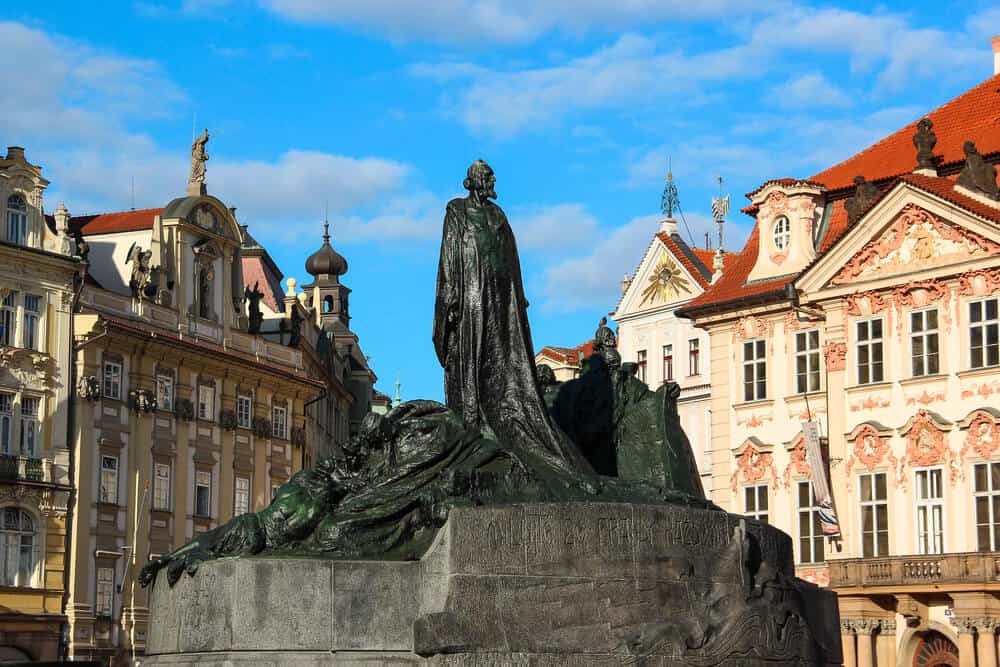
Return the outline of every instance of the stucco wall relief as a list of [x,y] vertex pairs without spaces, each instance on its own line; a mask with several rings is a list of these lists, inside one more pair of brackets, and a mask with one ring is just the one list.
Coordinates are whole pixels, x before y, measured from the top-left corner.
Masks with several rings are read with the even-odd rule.
[[52,357],[44,353],[26,349],[5,346],[0,348],[0,380],[6,375],[14,379],[18,387],[42,391],[53,389],[56,385],[55,378],[55,362]]
[[962,399],[967,399],[975,397],[986,398],[992,395],[1000,394],[1000,382],[993,381],[986,383],[972,383],[962,388],[961,395]]
[[995,416],[986,410],[981,409],[973,412],[962,422],[961,427],[966,430],[959,456],[960,467],[964,471],[964,463],[967,456],[973,456],[987,460],[993,458],[1000,446],[1000,424]]
[[899,432],[906,438],[906,453],[900,463],[901,474],[907,467],[921,467],[943,465],[947,467],[951,485],[959,479],[960,471],[954,452],[948,447],[947,432],[950,426],[937,418],[934,414],[925,409],[920,409]]
[[865,292],[859,292],[849,295],[845,299],[845,308],[847,315],[858,316],[865,316],[874,315],[888,308],[890,304],[882,293],[875,291],[867,291]]
[[844,371],[846,368],[847,344],[842,342],[829,342],[823,345],[823,351],[825,363],[827,371]]
[[855,465],[861,465],[870,473],[883,464],[891,465],[894,475],[899,461],[892,453],[888,435],[883,435],[872,424],[861,424],[847,439],[853,444],[851,455],[846,464],[846,473],[849,477]]
[[783,481],[785,488],[790,488],[793,475],[797,477],[807,479],[811,478],[811,469],[808,462],[804,437],[800,432],[788,447],[789,462],[784,471],[783,476]]
[[850,410],[853,412],[889,407],[891,405],[891,401],[883,396],[877,395],[873,395],[871,396],[867,396],[858,402],[850,404]]
[[772,338],[774,330],[774,322],[761,319],[753,315],[740,318],[735,327],[735,336],[741,340],[747,340],[757,338]]
[[903,337],[905,317],[904,309],[922,308],[937,302],[942,302],[941,319],[946,333],[950,332],[952,323],[950,312],[951,290],[944,284],[937,280],[928,280],[907,283],[894,289],[891,298],[896,311],[896,325],[897,337]]
[[946,399],[946,394],[943,392],[939,392],[929,393],[925,388],[921,394],[906,396],[906,406],[913,406],[918,404],[926,406],[936,402],[944,402]]
[[773,453],[762,451],[759,445],[752,439],[748,439],[735,453],[737,458],[737,468],[731,478],[731,491],[736,492],[740,482],[750,483],[762,481],[769,474],[775,487],[779,486],[778,474],[773,462]]
[[832,280],[832,284],[844,284],[860,279],[865,279],[912,270],[918,267],[960,262],[969,258],[1000,252],[1000,245],[970,231],[945,223],[929,212],[912,203],[906,206],[899,215],[880,236],[865,245]]

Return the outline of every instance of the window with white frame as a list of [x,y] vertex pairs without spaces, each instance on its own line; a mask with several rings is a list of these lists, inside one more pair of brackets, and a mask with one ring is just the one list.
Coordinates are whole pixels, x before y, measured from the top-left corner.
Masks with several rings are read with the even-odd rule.
[[3,521],[0,527],[0,585],[15,587],[28,587],[32,585],[36,559],[36,540],[34,523],[30,515],[21,509],[8,507],[3,510]]
[[816,505],[813,486],[810,481],[800,481],[797,486],[798,492],[799,548],[799,563],[820,563],[825,561],[824,542],[819,509]]
[[811,330],[803,332],[798,332],[795,337],[796,353],[796,392],[800,394],[820,391],[820,355],[819,330]]
[[287,438],[287,407],[284,405],[274,405],[272,408],[272,436],[283,439]]
[[980,463],[973,466],[974,480],[974,498],[978,551],[995,551],[1000,550],[1000,462]]
[[211,517],[211,495],[212,477],[211,472],[205,471],[197,471],[195,483],[195,515],[201,517]]
[[246,477],[241,477],[237,476],[235,479],[234,500],[234,516],[245,514],[250,511],[250,479]]
[[0,392],[0,454],[9,456],[14,454],[13,448],[14,428],[14,419],[13,412],[14,394],[5,392]]
[[646,382],[647,353],[646,350],[637,350],[637,376],[640,381]]
[[122,390],[121,382],[122,380],[122,363],[112,360],[105,360],[103,366],[103,397],[115,400],[121,400]]
[[8,289],[6,292],[0,290],[0,345],[9,346],[13,346],[15,343],[16,302],[17,292]]
[[212,421],[214,418],[215,396],[215,386],[204,384],[199,386],[198,393],[198,418],[202,420]]
[[118,486],[118,458],[114,456],[101,455],[100,484],[100,502],[112,504],[117,504]]
[[937,468],[915,470],[916,492],[916,507],[918,554],[938,554],[943,553],[943,515],[944,507],[942,477],[942,470]]
[[767,398],[766,381],[766,344],[764,340],[746,341],[743,346],[744,401],[761,400]]
[[24,298],[22,324],[22,347],[33,350],[42,351],[40,337],[41,297],[34,295],[25,295]]
[[154,463],[153,510],[169,511],[171,506],[171,467],[169,463]]
[[17,245],[26,245],[28,234],[28,221],[26,200],[19,194],[14,194],[8,197],[7,204],[7,226],[6,239],[9,243]]
[[159,373],[156,377],[157,401],[157,408],[164,411],[173,412],[174,396],[174,376],[170,373]]
[[769,511],[768,494],[768,485],[763,484],[744,486],[744,514],[749,517],[753,518],[768,524]]
[[911,337],[911,369],[913,377],[936,374],[939,372],[938,318],[936,309],[929,309],[910,313]]
[[97,567],[96,595],[95,612],[98,617],[111,617],[113,612],[114,586],[114,569],[110,567]]
[[779,250],[783,250],[788,246],[790,239],[790,223],[787,217],[781,216],[775,220],[773,231],[773,239],[775,247]]
[[884,378],[883,351],[883,320],[878,318],[858,322],[856,327],[857,335],[857,375],[859,384],[866,384],[882,382]]
[[252,397],[248,395],[239,394],[236,401],[237,425],[242,428],[251,428],[253,410],[252,407]]
[[671,343],[663,346],[662,350],[663,352],[663,363],[662,374],[664,381],[672,381],[674,376],[673,365],[673,347]]
[[888,518],[887,479],[885,473],[862,474],[859,480],[861,489],[860,498],[861,525],[862,531],[862,555],[867,558],[884,556],[888,555]]
[[700,374],[700,343],[699,339],[689,339],[689,372],[688,374],[692,376]]
[[20,456],[36,459],[38,451],[37,443],[39,431],[39,419],[40,399],[35,397],[21,396],[21,403]]
[[1000,365],[1000,337],[998,315],[998,298],[993,298],[969,303],[970,350],[970,368],[982,368]]

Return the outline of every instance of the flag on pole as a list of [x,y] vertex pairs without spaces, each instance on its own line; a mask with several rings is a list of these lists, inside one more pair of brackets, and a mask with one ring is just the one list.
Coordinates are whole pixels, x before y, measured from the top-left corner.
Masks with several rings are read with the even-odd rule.
[[841,533],[838,520],[833,506],[827,469],[823,457],[818,425],[815,421],[810,420],[802,423],[802,429],[805,441],[807,461],[811,469],[815,505],[819,515],[822,533],[828,537],[839,537]]

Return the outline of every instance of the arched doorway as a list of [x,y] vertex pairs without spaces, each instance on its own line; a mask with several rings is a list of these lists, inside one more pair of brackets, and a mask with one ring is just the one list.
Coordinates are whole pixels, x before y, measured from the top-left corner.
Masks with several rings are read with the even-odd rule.
[[958,649],[949,639],[939,632],[931,630],[923,634],[914,655],[913,667],[959,667]]

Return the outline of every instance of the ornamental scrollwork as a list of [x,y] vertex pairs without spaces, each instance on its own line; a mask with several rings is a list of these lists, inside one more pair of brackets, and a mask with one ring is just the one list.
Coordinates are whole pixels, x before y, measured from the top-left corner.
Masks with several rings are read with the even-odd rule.
[[97,378],[92,375],[80,377],[78,382],[77,391],[79,397],[84,400],[91,401],[95,401],[99,398],[100,392],[100,384]]
[[228,431],[231,431],[235,429],[237,425],[237,417],[234,411],[231,409],[226,408],[219,411],[219,423],[222,428]]
[[129,391],[129,406],[131,410],[135,412],[150,413],[157,409],[158,402],[156,396],[151,390],[143,389]]
[[847,348],[846,343],[840,342],[828,342],[822,347],[827,371],[842,371],[846,369],[846,364]]
[[192,421],[194,418],[194,407],[193,403],[190,399],[182,398],[175,399],[174,409],[174,413],[177,418],[186,421]]

